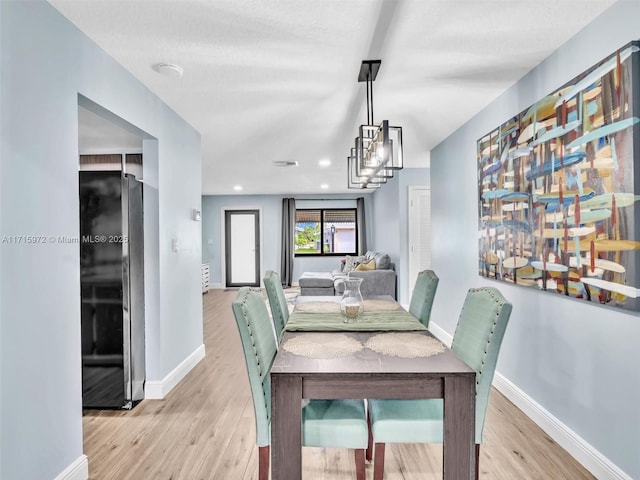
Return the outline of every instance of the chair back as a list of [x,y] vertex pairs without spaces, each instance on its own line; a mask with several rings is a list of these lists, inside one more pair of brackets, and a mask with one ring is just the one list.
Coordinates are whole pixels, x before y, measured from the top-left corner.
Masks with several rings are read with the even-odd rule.
[[439,281],[439,277],[431,270],[425,270],[418,273],[417,278],[412,295],[409,308],[409,312],[413,315],[426,327],[428,327],[431,312],[435,295]]
[[289,312],[281,281],[277,273],[270,270],[266,272],[263,280],[268,297],[277,339],[279,340],[283,330],[289,318]]
[[233,311],[241,338],[253,400],[255,413],[257,445],[262,446],[270,445],[270,430],[269,426],[271,406],[270,370],[276,355],[277,350],[266,305],[260,290],[247,287],[242,287],[232,305]]
[[508,302],[496,288],[491,287],[471,288],[467,293],[453,338],[452,349],[463,361],[476,371],[476,444],[482,443],[482,435],[490,390],[500,348],[512,309],[512,304]]

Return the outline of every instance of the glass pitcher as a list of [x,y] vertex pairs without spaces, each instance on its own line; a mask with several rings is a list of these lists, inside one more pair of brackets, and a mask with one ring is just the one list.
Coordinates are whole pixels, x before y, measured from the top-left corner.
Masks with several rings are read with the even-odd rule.
[[363,278],[350,278],[348,277],[342,280],[346,286],[340,302],[340,310],[344,317],[344,323],[350,323],[356,321],[357,317],[364,311],[364,303],[360,288]]

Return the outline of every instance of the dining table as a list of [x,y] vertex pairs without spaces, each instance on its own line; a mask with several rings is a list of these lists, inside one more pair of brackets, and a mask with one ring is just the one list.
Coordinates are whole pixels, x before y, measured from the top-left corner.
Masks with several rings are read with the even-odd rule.
[[355,321],[346,322],[340,311],[339,297],[322,299],[299,297],[280,338],[278,352],[271,368],[271,446],[272,480],[297,480],[302,478],[302,446],[301,401],[308,399],[419,399],[442,398],[444,403],[444,419],[443,478],[449,480],[475,479],[475,371],[463,362],[457,355],[438,340],[412,315],[391,298],[365,299],[364,310]]

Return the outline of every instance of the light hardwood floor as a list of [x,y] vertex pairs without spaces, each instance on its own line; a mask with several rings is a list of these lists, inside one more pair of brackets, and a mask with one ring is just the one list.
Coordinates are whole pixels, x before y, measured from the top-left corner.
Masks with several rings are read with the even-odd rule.
[[[230,306],[237,293],[213,290],[204,296],[204,338],[207,355],[164,400],[144,400],[131,411],[87,411],[83,417],[84,453],[89,457],[90,480],[124,479],[183,480],[241,480],[256,479],[258,462],[252,402],[240,340]],[[566,480],[594,478],[518,409],[494,389],[491,394],[480,461],[480,478],[503,480],[525,479]],[[385,480],[442,479],[442,447],[438,445],[418,445],[409,444],[387,446]],[[326,480],[356,478],[352,452],[340,449],[303,448],[303,470],[305,479]],[[367,478],[373,478],[372,465],[367,465]]]

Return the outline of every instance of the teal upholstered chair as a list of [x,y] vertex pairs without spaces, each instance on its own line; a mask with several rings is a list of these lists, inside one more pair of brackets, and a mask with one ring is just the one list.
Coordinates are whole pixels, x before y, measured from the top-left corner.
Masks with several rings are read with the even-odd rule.
[[[501,344],[513,306],[505,299],[497,289],[490,287],[469,289],[458,321],[451,348],[461,359],[476,371],[476,478],[478,478],[478,464],[484,424],[491,385]],[[384,465],[384,447],[386,443],[441,443],[443,439],[443,399],[428,399],[426,400],[369,400],[370,441],[367,453],[369,461],[374,452],[374,480],[382,480]],[[375,445],[375,452],[371,451]]]
[[413,315],[426,327],[428,327],[432,307],[439,280],[438,276],[431,270],[425,270],[418,273],[417,278],[412,295],[409,308],[409,312]]
[[272,317],[277,339],[279,340],[282,334],[284,327],[288,321],[289,316],[289,312],[283,288],[280,280],[278,274],[273,271],[267,271],[263,280],[269,301],[270,308],[272,313]]
[[[259,448],[259,480],[267,480],[269,475],[269,456],[271,405],[270,370],[276,354],[276,343],[273,335],[266,305],[259,290],[243,287],[232,304],[233,311],[239,331],[243,347],[255,411],[257,444]],[[368,431],[363,400],[313,400],[301,409],[302,421],[302,441],[305,446],[344,448],[355,448],[357,480],[364,480],[365,468],[365,450],[368,438]]]

